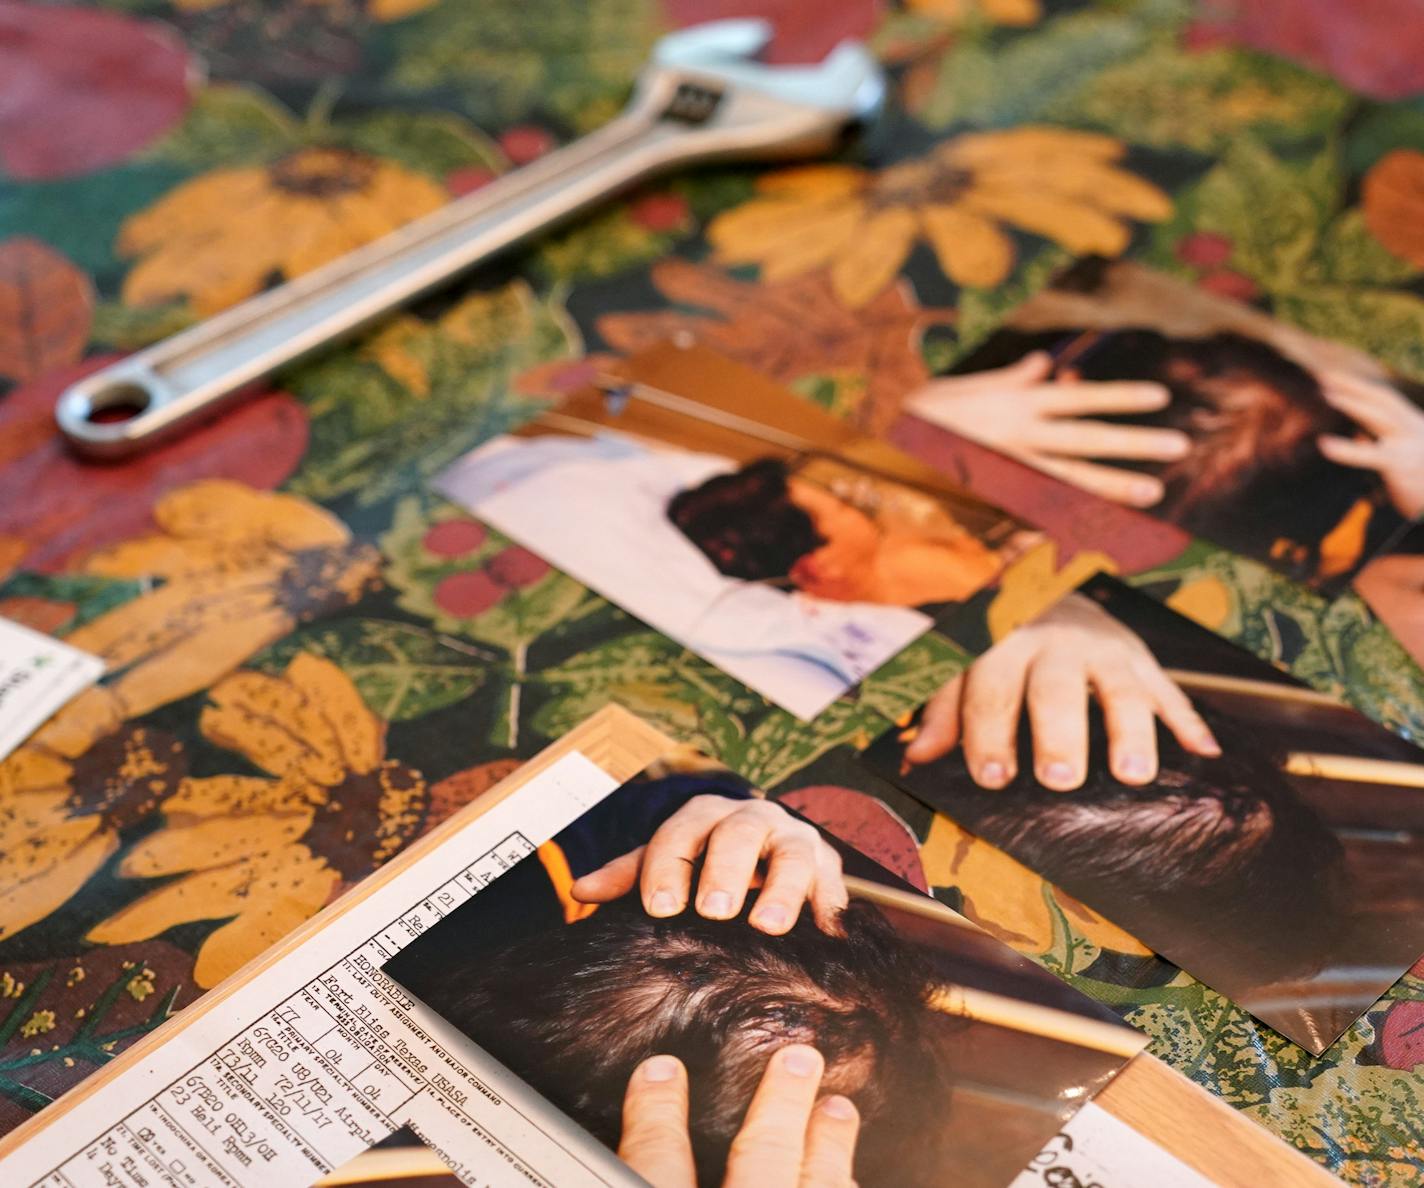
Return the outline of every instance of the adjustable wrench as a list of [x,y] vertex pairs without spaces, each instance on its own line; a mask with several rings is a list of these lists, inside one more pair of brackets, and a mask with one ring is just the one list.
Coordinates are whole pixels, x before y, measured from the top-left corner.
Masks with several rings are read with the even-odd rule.
[[726,20],[697,26],[663,37],[640,76],[627,109],[608,125],[378,240],[122,360],[67,388],[57,402],[55,419],[74,448],[92,457],[116,458],[141,450],[208,417],[276,369],[357,330],[383,314],[499,252],[639,181],[684,165],[714,160],[807,157],[832,151],[850,125],[873,118],[884,99],[884,76],[864,46],[846,41],[815,66],[771,67],[752,60],[771,35],[768,23],[758,20]]

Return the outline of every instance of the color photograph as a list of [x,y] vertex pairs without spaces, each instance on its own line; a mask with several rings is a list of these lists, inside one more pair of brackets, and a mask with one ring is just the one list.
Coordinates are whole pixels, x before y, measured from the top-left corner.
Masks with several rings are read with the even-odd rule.
[[[926,804],[945,812],[1314,1054],[1321,1053],[1424,953],[1424,752],[1344,704],[1319,693],[1115,579],[1098,574],[1044,615],[986,652],[909,723],[887,732],[866,754],[872,765]],[[1061,753],[1087,762],[1063,779]]]
[[[529,430],[496,438],[467,455],[439,477],[436,489],[501,532],[802,719],[809,720],[932,626],[936,614],[960,604],[995,581],[1011,561],[1040,538],[1018,520],[983,503],[888,447],[847,438],[838,423],[818,436],[819,418],[800,398],[711,353],[690,351],[664,389],[640,382],[587,392],[537,420]],[[738,402],[713,405],[688,394],[707,382],[707,368],[719,369]],[[794,432],[765,418],[781,407]]]
[[[655,1183],[797,1182],[769,1174],[795,1135],[794,1158],[867,1188],[931,1188],[945,1184],[1001,1188],[1025,1168],[1068,1118],[1145,1045],[1145,1036],[974,925],[720,767],[690,754],[654,765],[613,793],[390,960],[383,971]],[[687,1168],[681,1179],[659,1162],[670,1149]]]
[[1112,502],[1145,510],[1155,517],[1256,560],[1328,594],[1341,591],[1371,558],[1387,550],[1424,510],[1424,389],[1391,374],[1365,353],[1306,334],[1248,306],[1130,263],[1090,259],[1077,264],[1019,307],[950,375],[931,381],[907,399],[906,411]]

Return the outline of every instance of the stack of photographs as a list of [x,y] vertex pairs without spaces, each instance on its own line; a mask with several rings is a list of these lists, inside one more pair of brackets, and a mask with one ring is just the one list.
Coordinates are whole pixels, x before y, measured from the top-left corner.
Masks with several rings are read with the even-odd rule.
[[1030,528],[898,452],[852,435],[838,421],[745,368],[704,349],[671,347],[642,360],[644,373],[665,370],[667,389],[643,383],[610,395],[598,391],[579,393],[520,433],[496,438],[456,463],[438,479],[437,489],[500,531],[802,719],[809,720],[931,627],[937,618],[993,583],[1012,561],[1042,538]]
[[[1320,1054],[1424,953],[1424,752],[1330,697],[1320,694],[1123,583],[1099,574],[1067,597],[1081,619],[1095,615],[1130,631],[1190,698],[1218,745],[1191,749],[1165,727],[1157,727],[1158,768],[1151,780],[1128,785],[1112,774],[1103,715],[1095,705],[1086,714],[1089,766],[1080,788],[1054,792],[1038,783],[1029,720],[1017,725],[1017,757],[1010,780],[984,787],[959,748],[927,761],[910,762],[906,752],[917,736],[918,722],[891,730],[871,747],[866,758],[917,798],[956,819],[1313,1053]],[[1012,635],[970,666],[994,674],[998,650],[1019,646]],[[981,687],[976,695],[992,699],[1004,691]]]
[[906,450],[955,470],[967,486],[1057,532],[1090,523],[1096,538],[1076,542],[1110,552],[1125,569],[1145,568],[1172,557],[1195,535],[1258,561],[1330,598],[1353,585],[1416,660],[1424,661],[1424,530],[1412,526],[1424,513],[1424,387],[1395,375],[1362,352],[1314,337],[1249,307],[1128,262],[1088,258],[1021,305],[952,374],[912,397],[892,437]]
[[[1108,1011],[888,871],[760,795],[737,775],[690,755],[655,765],[614,792],[387,962],[384,972],[601,1142],[616,1151],[634,1106],[629,1090],[653,1056],[680,1060],[689,1091],[688,1132],[699,1184],[720,1185],[749,1105],[787,1045],[811,1046],[824,1060],[816,1094],[850,1099],[859,1118],[852,1175],[863,1188],[1000,1188],[1014,1179],[1060,1129],[1147,1041]],[[737,1183],[766,1182],[741,1153]],[[753,876],[764,853],[764,881]]]
[[[442,475],[439,489],[506,534],[807,721],[928,629],[975,623],[1013,565],[1052,537],[1145,566],[1172,558],[1199,534],[1331,597],[1354,583],[1416,654],[1424,653],[1424,578],[1415,572],[1423,504],[1424,415],[1417,390],[1357,352],[1321,341],[1247,308],[1127,263],[1087,260],[1026,303],[952,376],[917,395],[894,437],[920,457],[862,437],[786,390],[701,346],[668,343],[566,401],[522,432],[491,441]],[[997,699],[995,730],[1011,753],[1004,779],[987,780],[951,745],[926,758],[916,723],[897,725],[868,754],[871,762],[919,800],[957,819],[1312,1052],[1321,1053],[1424,953],[1424,764],[1417,748],[1124,585],[1100,575],[1042,617],[1084,606],[1135,641],[1151,681],[1172,692],[1124,727],[1119,704],[1089,702],[1095,680],[1081,680],[1053,729],[1077,738],[1081,770],[1049,778],[1035,768],[1038,690],[1021,685]],[[1077,456],[1005,444],[1003,425],[1069,420]],[[1145,768],[1128,778],[1116,735],[1157,733]],[[983,414],[985,391],[1014,405],[979,422],[956,423],[958,397]],[[1163,699],[1199,725],[1210,746],[1190,744]],[[1024,649],[1022,627],[996,647]],[[1086,399],[1101,414],[1086,418],[1069,407]]]

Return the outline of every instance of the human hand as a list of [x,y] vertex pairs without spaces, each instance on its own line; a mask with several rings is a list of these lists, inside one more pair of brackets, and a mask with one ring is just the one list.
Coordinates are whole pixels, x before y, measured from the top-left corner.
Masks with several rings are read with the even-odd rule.
[[695,901],[698,914],[711,919],[730,919],[738,916],[763,859],[768,865],[749,923],[770,936],[784,934],[794,926],[804,904],[809,903],[817,925],[828,934],[839,935],[838,915],[848,902],[839,856],[814,827],[797,819],[776,803],[759,799],[741,800],[710,794],[693,797],[658,828],[647,844],[576,880],[570,893],[581,902],[600,903],[619,898],[638,885],[646,912],[658,918],[681,914],[689,900],[694,862],[705,853]]
[[1158,766],[1155,720],[1159,717],[1186,750],[1202,756],[1220,755],[1220,746],[1183,691],[1168,677],[1146,646],[1135,634],[1092,601],[1075,593],[1001,641],[938,691],[925,708],[919,733],[906,749],[905,758],[916,765],[931,762],[963,744],[966,767],[977,784],[988,789],[1002,789],[1016,777],[1018,725],[1021,709],[1026,703],[1033,742],[1035,776],[1040,784],[1055,791],[1072,791],[1084,782],[1089,757],[1088,694],[1095,691],[1103,713],[1109,745],[1109,768],[1117,780],[1130,785],[1145,785],[1156,777]]
[[1391,500],[1400,515],[1411,520],[1424,516],[1424,411],[1389,384],[1338,371],[1326,371],[1320,376],[1323,395],[1330,405],[1355,421],[1366,435],[1353,438],[1328,434],[1318,438],[1318,446],[1326,458],[1345,467],[1374,470],[1380,475]]
[[[855,1105],[839,1094],[816,1099],[825,1064],[819,1051],[796,1043],[780,1049],[771,1057],[732,1147],[722,1188],[853,1188],[853,1166],[859,1119]],[[688,1122],[688,1082],[685,1068],[674,1056],[656,1055],[641,1063],[631,1075],[625,1098],[619,1156],[655,1188],[697,1188]]]
[[1007,454],[1100,497],[1136,507],[1151,507],[1162,500],[1165,488],[1158,478],[1085,459],[1114,458],[1139,461],[1177,461],[1192,449],[1187,434],[1173,429],[1114,424],[1088,418],[1092,414],[1121,415],[1157,411],[1167,406],[1171,395],[1162,384],[1136,381],[1086,382],[1067,370],[1053,380],[1053,359],[1039,350],[1004,368],[932,380],[907,399],[905,408],[923,418]]

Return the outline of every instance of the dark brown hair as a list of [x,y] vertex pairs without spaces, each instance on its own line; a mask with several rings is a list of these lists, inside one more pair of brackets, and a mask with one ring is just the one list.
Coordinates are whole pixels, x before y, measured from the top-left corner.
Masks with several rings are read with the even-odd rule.
[[1236,964],[1266,982],[1313,973],[1331,950],[1331,933],[1345,910],[1343,848],[1337,837],[1293,789],[1281,771],[1281,757],[1256,737],[1220,716],[1203,711],[1224,750],[1223,758],[1204,758],[1185,751],[1165,730],[1159,730],[1160,770],[1152,784],[1140,788],[1119,783],[1106,768],[1107,740],[1101,714],[1093,707],[1089,753],[1096,757],[1083,787],[1067,794],[1044,789],[1033,776],[1032,744],[1026,726],[1020,733],[1019,773],[1009,786],[996,792],[980,788],[969,775],[958,752],[910,780],[915,787],[934,787],[935,799],[966,826],[1148,942],[1173,937],[1175,961],[1208,972]]
[[790,500],[787,464],[775,459],[760,459],[732,473],[718,475],[693,488],[678,493],[669,503],[666,515],[724,575],[752,582],[788,578],[796,561],[825,544],[808,513]]
[[855,901],[842,915],[844,937],[828,936],[805,916],[786,936],[768,937],[742,919],[712,922],[690,912],[669,920],[649,918],[636,897],[627,897],[574,924],[545,929],[482,952],[453,951],[445,976],[461,989],[442,1014],[611,1147],[618,1147],[624,1089],[636,1065],[653,1054],[670,1053],[687,1065],[691,1092],[690,1127],[701,1185],[720,1186],[729,1149],[770,1055],[790,1042],[812,1043],[827,1060],[823,1091],[842,1093],[854,1100],[863,1118],[856,1159],[856,1181],[869,1187],[935,1188],[942,1183],[946,1156],[935,1136],[942,1130],[951,1080],[946,1032],[955,1025],[926,1006],[937,975],[872,905]]

